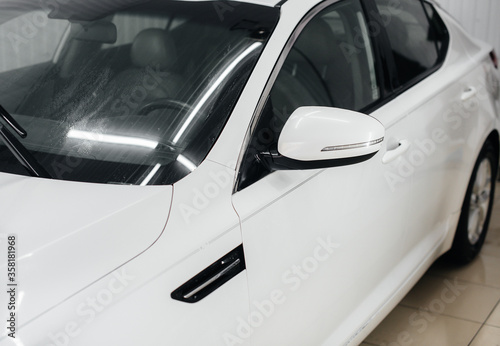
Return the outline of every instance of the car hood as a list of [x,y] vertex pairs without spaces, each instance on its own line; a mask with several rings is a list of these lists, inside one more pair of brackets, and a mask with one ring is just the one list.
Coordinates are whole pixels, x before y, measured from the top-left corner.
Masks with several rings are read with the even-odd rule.
[[21,324],[27,323],[34,318],[57,305],[102,277],[148,249],[159,238],[165,227],[169,214],[173,191],[173,186],[150,187],[124,186],[80,183],[24,177],[6,174],[0,174],[0,265],[0,272],[5,274],[7,263],[7,237],[13,234],[16,238],[17,266],[16,271],[18,313],[23,316]]

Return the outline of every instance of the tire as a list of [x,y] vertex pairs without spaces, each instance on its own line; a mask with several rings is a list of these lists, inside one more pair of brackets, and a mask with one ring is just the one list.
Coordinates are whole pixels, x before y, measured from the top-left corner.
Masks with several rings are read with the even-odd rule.
[[480,153],[472,174],[463,203],[459,222],[450,254],[455,261],[461,264],[466,264],[471,262],[479,253],[484,243],[486,236],[492,211],[495,192],[495,184],[498,167],[498,155],[493,145],[488,141],[483,147]]

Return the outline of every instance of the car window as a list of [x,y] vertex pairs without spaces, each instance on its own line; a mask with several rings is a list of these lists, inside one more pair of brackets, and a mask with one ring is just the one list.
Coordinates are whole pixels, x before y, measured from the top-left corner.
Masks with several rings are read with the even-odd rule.
[[322,11],[307,24],[292,47],[282,67],[272,88],[263,112],[253,132],[240,172],[239,189],[244,188],[270,172],[255,158],[258,153],[275,149],[282,129],[289,116],[298,108],[304,106],[325,106],[360,111],[380,99],[380,89],[376,71],[375,57],[365,17],[359,0],[347,0],[335,4]]
[[[16,3],[0,3],[0,56],[7,55],[7,63],[0,59],[0,103],[29,135],[17,139],[30,155],[32,162],[36,162],[54,179],[96,183],[140,185],[166,185],[175,183],[195,170],[206,157],[222,131],[245,85],[279,18],[279,8],[243,3],[222,14],[216,11],[224,2],[143,0],[126,1],[100,0],[104,6],[91,6],[79,0],[66,0],[54,8],[51,0],[24,0]],[[0,141],[0,173],[28,174],[11,148]],[[8,37],[16,37],[19,46],[13,45]]]
[[447,45],[448,36],[444,24],[435,10],[430,4],[416,0],[400,0],[396,2],[389,0],[376,0],[375,2],[382,17],[385,21],[387,34],[388,34],[399,79],[400,84],[404,85],[424,74],[436,66],[443,60]]
[[0,26],[0,67],[0,73],[7,71],[47,62],[53,59],[61,40],[69,25],[68,21],[58,20],[48,20],[46,14],[40,10],[27,13],[5,23]]
[[324,11],[310,21],[297,40],[289,54],[271,92],[270,101],[273,107],[289,115],[300,106],[328,106],[355,110],[359,110],[372,103],[379,98],[378,86],[375,72],[373,51],[368,34],[367,28],[359,1],[345,1]]
[[112,20],[117,29],[117,35],[116,42],[108,44],[103,44],[103,49],[108,48],[121,46],[129,44],[132,44],[134,39],[141,31],[152,28],[165,29],[169,23],[171,19],[160,15],[156,16],[143,16],[131,13],[119,13],[114,16]]

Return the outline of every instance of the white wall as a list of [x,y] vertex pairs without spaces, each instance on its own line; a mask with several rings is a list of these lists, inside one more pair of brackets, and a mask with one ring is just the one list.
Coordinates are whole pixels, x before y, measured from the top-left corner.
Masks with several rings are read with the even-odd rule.
[[459,20],[468,32],[474,36],[493,45],[497,53],[500,54],[500,0],[437,0],[442,6],[458,20]]

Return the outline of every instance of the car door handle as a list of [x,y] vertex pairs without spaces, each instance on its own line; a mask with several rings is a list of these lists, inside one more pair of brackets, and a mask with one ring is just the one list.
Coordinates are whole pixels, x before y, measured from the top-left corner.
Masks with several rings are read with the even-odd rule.
[[398,147],[393,150],[387,151],[385,155],[383,156],[382,161],[385,165],[393,161],[399,157],[399,156],[403,155],[408,151],[411,146],[410,142],[406,140],[402,140],[401,142],[400,140]]
[[464,102],[472,98],[477,95],[477,89],[473,87],[468,87],[463,93],[462,92],[461,101]]
[[241,272],[246,269],[243,248],[242,244],[235,249],[218,260],[171,293],[171,298],[180,301],[188,303],[195,303],[200,301],[240,273]]

